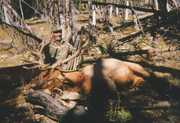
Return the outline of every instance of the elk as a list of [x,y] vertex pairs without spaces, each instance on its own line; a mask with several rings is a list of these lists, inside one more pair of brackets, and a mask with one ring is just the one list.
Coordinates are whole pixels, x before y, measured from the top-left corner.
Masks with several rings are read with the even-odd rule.
[[[87,96],[87,105],[88,113],[89,113],[98,118],[103,119],[105,110],[108,103],[108,100],[115,97],[116,99],[118,93],[117,92],[121,91],[122,88],[132,88],[141,86],[145,81],[145,77],[150,77],[150,73],[145,70],[142,66],[135,63],[127,62],[112,58],[104,58],[99,60],[94,64],[85,66],[81,70],[72,72],[68,72],[57,69],[58,68],[50,69],[46,70],[41,73],[37,81],[37,78],[33,81],[38,88],[36,89],[40,89],[49,94],[53,95],[53,92],[60,89],[60,91],[64,89],[65,84],[69,84],[74,85],[69,88],[66,88],[60,95],[61,102],[68,107],[73,108],[77,105],[78,101],[77,100],[81,99],[81,95],[85,95],[86,98]],[[37,86],[37,82],[39,82],[39,86]]]
[[108,89],[109,90],[113,91],[117,91],[121,88],[128,88],[141,86],[144,82],[144,78],[149,77],[150,75],[143,67],[135,63],[127,62],[111,58],[107,58],[97,61],[95,64],[84,67],[79,71],[71,72],[66,72],[56,69],[52,71],[50,70],[43,73],[41,73],[41,77],[44,80],[49,81],[47,82],[42,84],[40,88],[46,90],[52,91],[55,88],[62,87],[64,83],[69,83],[73,84],[76,89],[75,90],[80,92],[80,91],[87,95],[91,93],[93,89],[93,84],[95,83],[99,84],[100,88],[103,88],[103,86]]

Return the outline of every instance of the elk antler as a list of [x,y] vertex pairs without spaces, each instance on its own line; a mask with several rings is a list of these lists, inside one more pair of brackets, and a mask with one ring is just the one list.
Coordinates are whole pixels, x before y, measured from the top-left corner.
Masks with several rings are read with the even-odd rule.
[[52,68],[56,68],[58,66],[66,63],[73,59],[81,53],[81,49],[78,49],[75,53],[75,54],[71,56],[64,60],[58,59],[60,60],[56,60],[58,61],[54,63],[51,67]]
[[23,61],[34,64],[34,66],[32,67],[24,67],[27,69],[41,68],[45,68],[49,66],[49,65],[44,63],[43,54],[43,50],[46,46],[50,44],[49,40],[48,42],[44,41],[42,41],[40,45],[40,46],[39,50],[33,51],[34,50],[30,50],[30,51],[34,57],[35,55],[35,57],[39,59],[37,60],[32,60],[34,61],[30,60],[32,61],[26,60]]
[[31,67],[24,67],[27,69],[31,69],[38,68],[49,69],[53,68],[52,69],[56,68],[56,67],[66,63],[78,56],[81,52],[81,48],[76,51],[73,55],[63,60],[62,59],[58,59],[55,63],[51,65],[47,64],[44,63],[43,55],[43,51],[44,47],[50,44],[50,42],[46,43],[42,43],[40,46],[40,50],[36,51],[32,51],[31,49],[31,53],[35,56],[38,57],[38,60],[29,61],[27,60],[25,61],[33,64],[35,64],[35,66]]

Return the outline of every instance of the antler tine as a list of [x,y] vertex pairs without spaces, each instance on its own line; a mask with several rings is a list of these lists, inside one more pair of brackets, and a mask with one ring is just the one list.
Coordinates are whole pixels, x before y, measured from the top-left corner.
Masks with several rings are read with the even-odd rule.
[[46,68],[50,65],[44,63],[43,55],[43,51],[45,47],[46,46],[51,42],[49,41],[42,41],[40,45],[39,49],[35,50],[37,51],[30,50],[30,51],[32,54],[33,55],[37,58],[39,59],[37,60],[29,61],[27,60],[25,61],[33,64],[35,65],[31,67],[24,67],[27,69],[42,68]]
[[64,64],[73,59],[81,53],[81,48],[77,50],[74,54],[74,55],[71,56],[64,60],[61,59],[57,60],[58,61],[54,63],[51,67],[51,68],[55,68],[60,65]]

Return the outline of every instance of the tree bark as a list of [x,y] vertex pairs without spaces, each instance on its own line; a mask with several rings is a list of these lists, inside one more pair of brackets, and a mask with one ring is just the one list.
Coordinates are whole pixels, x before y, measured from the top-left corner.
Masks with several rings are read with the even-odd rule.
[[111,4],[109,7],[109,17],[112,17],[113,10],[113,6]]
[[167,19],[168,14],[167,7],[167,0],[158,0],[158,4],[159,10],[160,13],[159,13],[162,18],[163,21],[166,21]]
[[96,26],[96,10],[95,12],[96,6],[94,5],[92,5],[92,25],[95,26]]
[[[129,18],[129,9],[125,9],[125,20],[127,21]],[[126,1],[126,6],[129,6],[129,1]]]

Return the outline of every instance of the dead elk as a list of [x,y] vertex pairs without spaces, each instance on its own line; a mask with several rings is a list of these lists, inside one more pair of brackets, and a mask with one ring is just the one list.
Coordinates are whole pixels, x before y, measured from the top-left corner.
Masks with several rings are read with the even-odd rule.
[[102,59],[96,62],[95,64],[86,66],[79,71],[71,72],[64,72],[57,69],[51,70],[47,70],[43,72],[34,80],[33,81],[34,84],[36,88],[42,89],[49,93],[50,92],[52,92],[54,88],[58,88],[63,86],[65,83],[69,83],[73,84],[76,89],[72,90],[74,91],[83,92],[87,95],[91,93],[94,87],[93,83],[99,84],[100,88],[106,88],[113,91],[117,91],[119,88],[126,87],[137,87],[143,84],[145,80],[144,79],[145,77],[149,77],[150,75],[143,67],[135,63],[132,63],[119,60],[111,58],[105,58],[107,59]]

